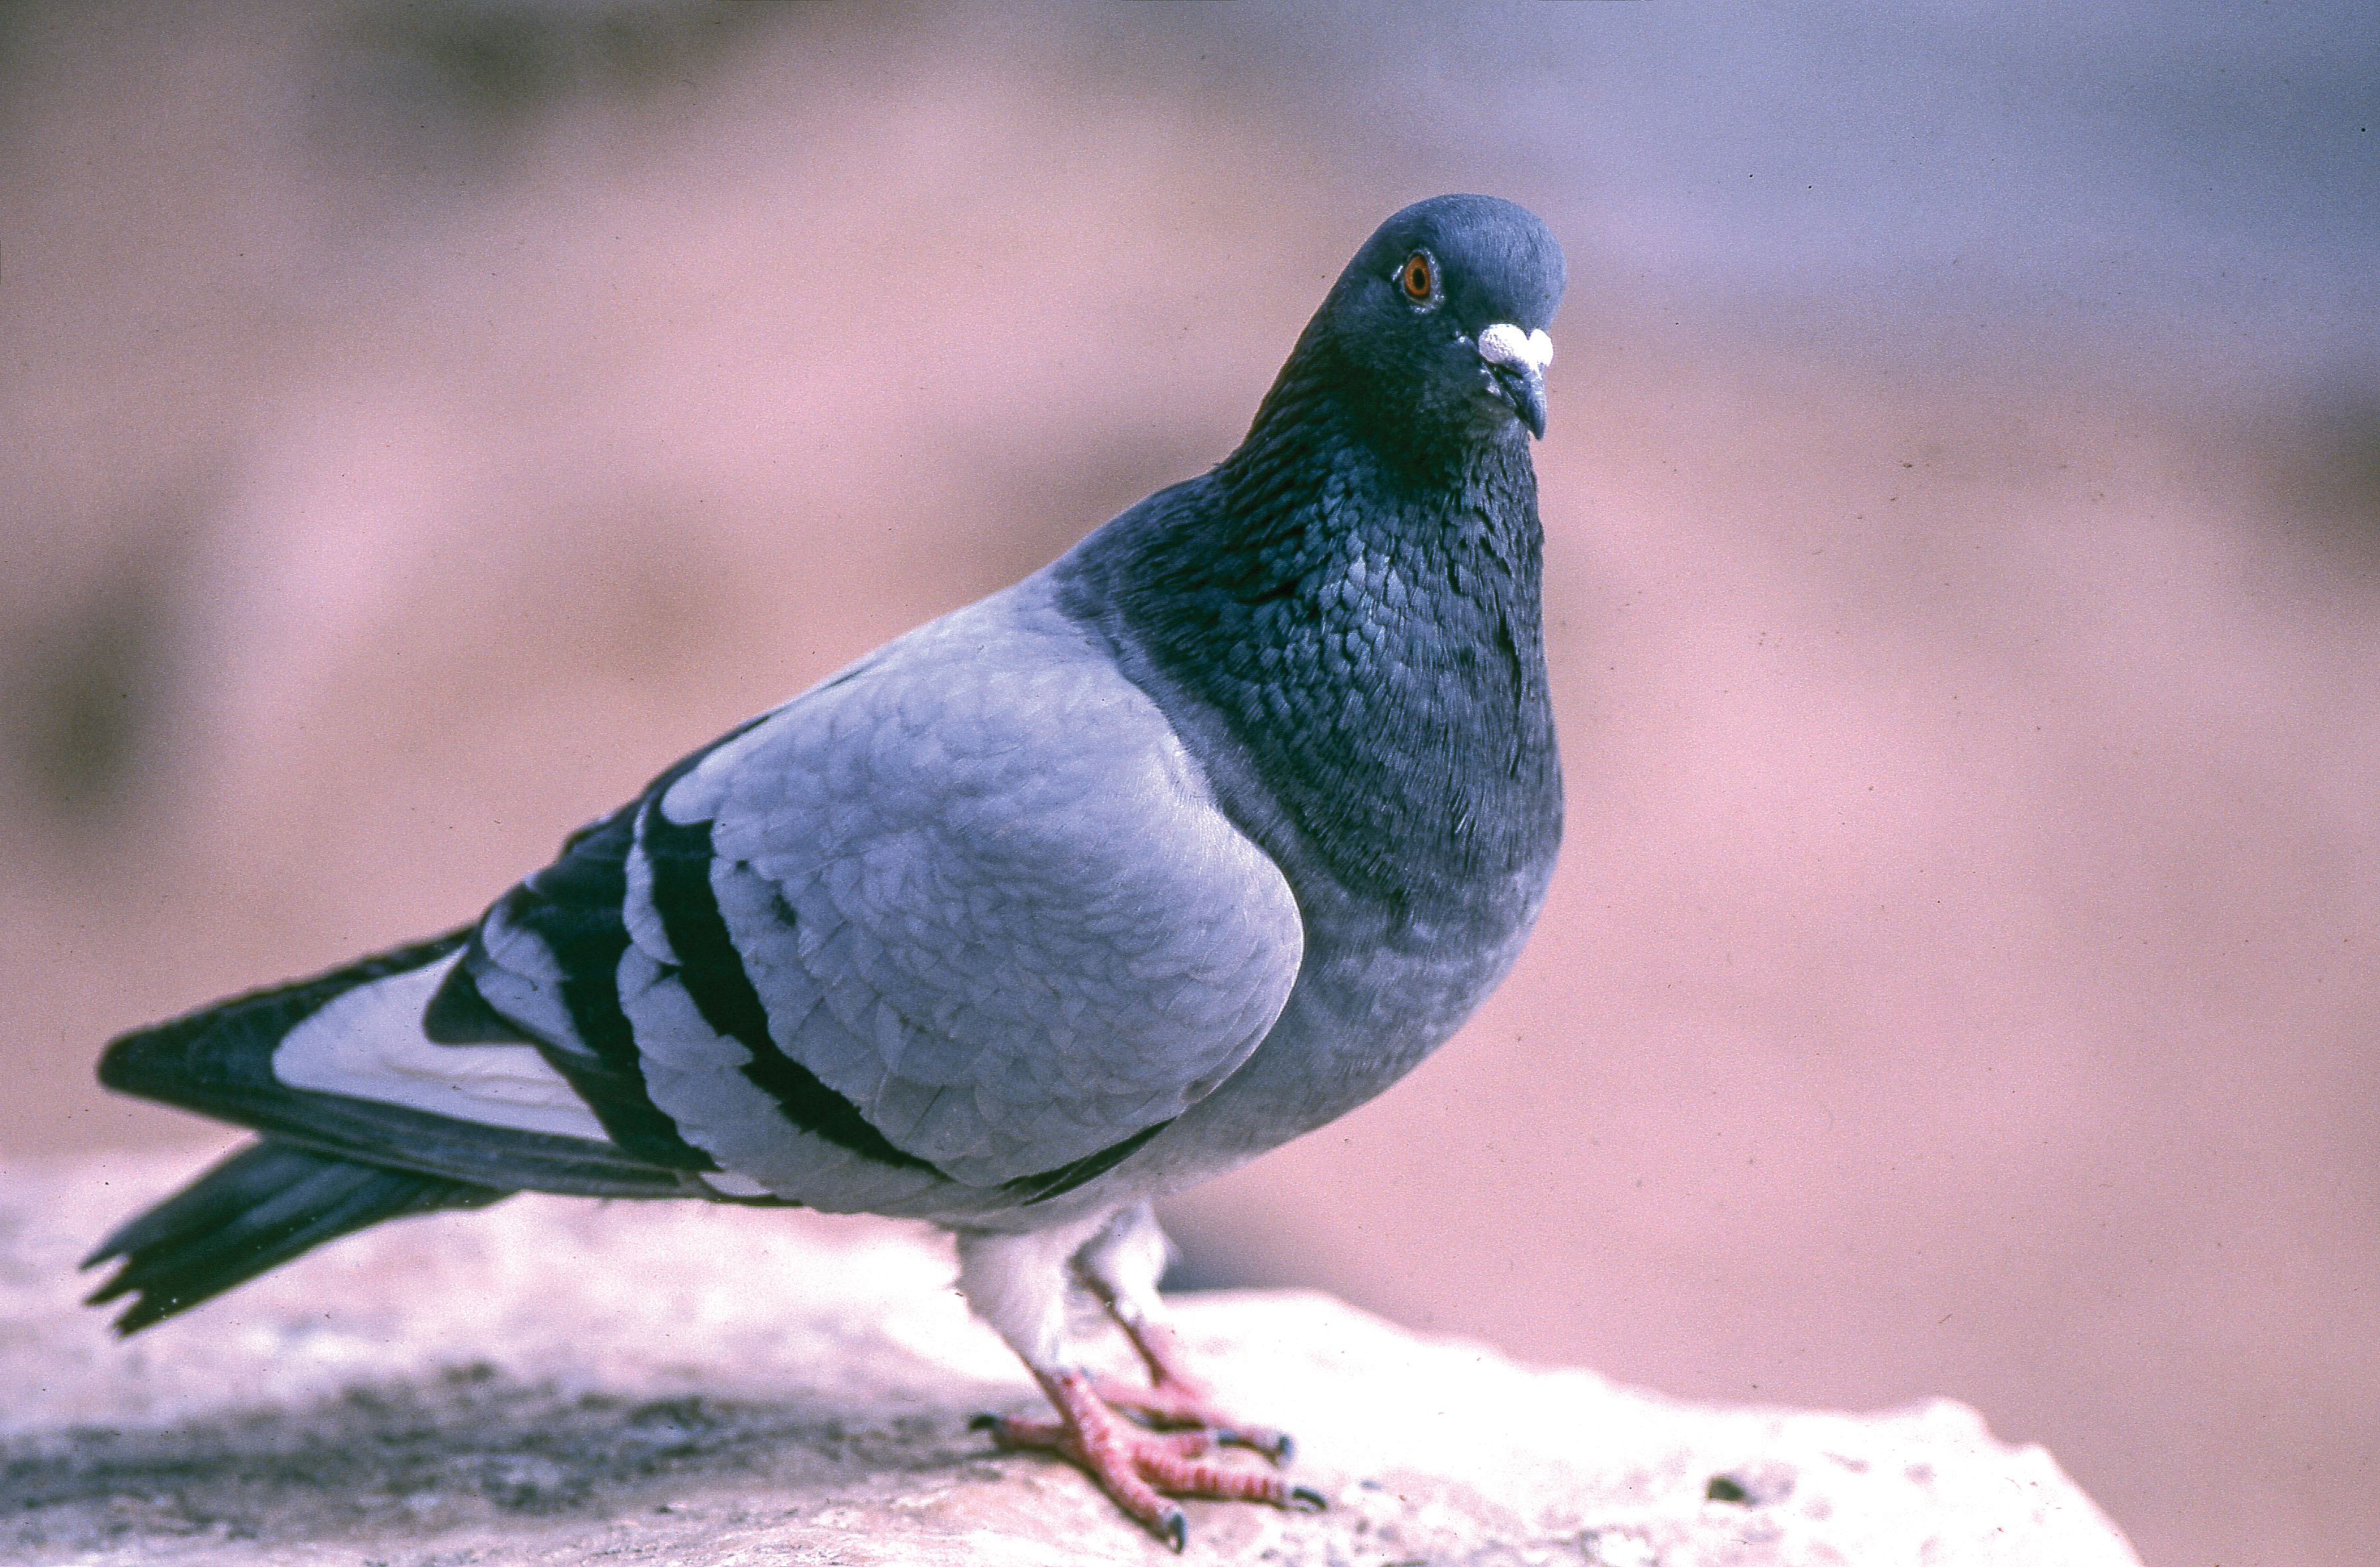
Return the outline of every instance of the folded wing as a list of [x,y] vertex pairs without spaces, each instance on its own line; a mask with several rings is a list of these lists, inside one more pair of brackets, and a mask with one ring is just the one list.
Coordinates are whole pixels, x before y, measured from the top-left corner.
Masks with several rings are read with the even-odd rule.
[[537,1037],[622,1146],[665,1163],[711,1160],[779,1195],[820,1207],[932,1210],[953,1183],[1030,1201],[1068,1188],[1120,1161],[1233,1071],[1269,1030],[1296,976],[1304,943],[1294,899],[1277,867],[1221,814],[1167,720],[1087,633],[1050,607],[1038,578],[920,630],[682,765],[493,910],[466,959],[471,982],[491,1011]]

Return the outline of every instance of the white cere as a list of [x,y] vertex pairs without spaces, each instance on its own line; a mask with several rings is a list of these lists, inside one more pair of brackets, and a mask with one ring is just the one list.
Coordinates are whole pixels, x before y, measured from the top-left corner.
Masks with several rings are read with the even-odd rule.
[[1553,346],[1549,336],[1543,329],[1524,333],[1517,325],[1500,322],[1486,328],[1478,336],[1477,350],[1482,359],[1492,365],[1507,366],[1541,372],[1553,359]]

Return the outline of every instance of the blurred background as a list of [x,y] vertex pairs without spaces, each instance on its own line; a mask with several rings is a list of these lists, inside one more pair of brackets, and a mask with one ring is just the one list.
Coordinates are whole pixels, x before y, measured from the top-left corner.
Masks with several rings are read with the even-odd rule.
[[2055,1452],[2160,1567],[2363,1561],[2380,1521],[2380,1251],[2374,782],[2380,753],[2380,35],[2363,5],[1730,5],[883,6],[343,0],[341,5],[0,8],[0,978],[11,1003],[0,1155],[223,1144],[220,1128],[99,1093],[90,1066],[114,1031],[455,923],[671,759],[890,635],[1026,573],[1129,501],[1225,453],[1330,277],[1387,211],[1449,188],[1510,196],[1549,220],[1572,262],[1540,468],[1571,836],[1540,934],[1509,985],[1439,1057],[1362,1113],[1172,1206],[1184,1284],[1317,1284],[1395,1319],[1692,1397],[1866,1408],[1948,1393]]

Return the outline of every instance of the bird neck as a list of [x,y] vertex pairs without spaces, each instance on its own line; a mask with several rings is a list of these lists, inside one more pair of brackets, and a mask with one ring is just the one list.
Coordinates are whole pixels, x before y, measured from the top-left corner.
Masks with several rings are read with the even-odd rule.
[[1212,473],[1154,496],[1085,544],[1087,561],[1105,583],[1106,612],[1165,682],[1217,716],[1246,757],[1271,811],[1233,814],[1263,841],[1266,817],[1285,817],[1298,842],[1267,848],[1312,855],[1349,889],[1417,912],[1475,901],[1484,886],[1547,864],[1559,831],[1560,789],[1540,630],[1542,537],[1526,438],[1517,429],[1467,444],[1450,464],[1432,452],[1384,452],[1363,433],[1361,414],[1283,374],[1242,446]]

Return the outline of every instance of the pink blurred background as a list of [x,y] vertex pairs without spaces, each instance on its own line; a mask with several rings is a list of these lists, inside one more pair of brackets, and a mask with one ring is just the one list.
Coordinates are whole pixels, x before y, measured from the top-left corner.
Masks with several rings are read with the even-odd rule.
[[1172,1206],[1187,1283],[1315,1283],[1396,1319],[1694,1397],[1861,1407],[1949,1393],[2058,1455],[2158,1565],[2360,1562],[2380,1525],[2380,1142],[2374,1127],[2374,769],[2380,769],[2380,386],[2374,46],[2355,8],[1779,12],[1666,6],[867,8],[662,4],[374,5],[0,12],[0,915],[18,1090],[0,1107],[0,1154],[221,1144],[216,1127],[100,1093],[90,1066],[114,1031],[456,922],[678,753],[891,634],[1026,573],[1122,506],[1225,452],[1330,276],[1386,211],[1444,188],[1509,195],[1552,221],[1572,261],[1540,469],[1572,828],[1548,913],[1517,975],[1456,1043],[1367,1110]]

